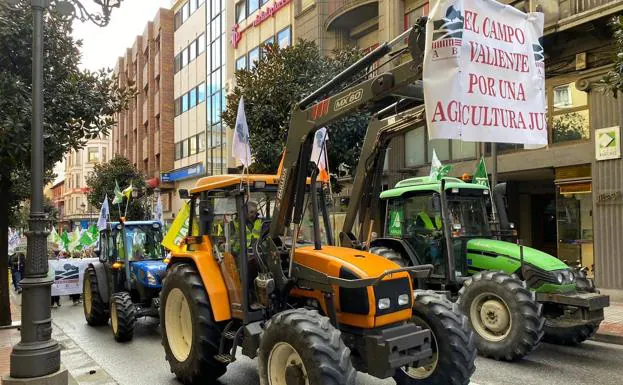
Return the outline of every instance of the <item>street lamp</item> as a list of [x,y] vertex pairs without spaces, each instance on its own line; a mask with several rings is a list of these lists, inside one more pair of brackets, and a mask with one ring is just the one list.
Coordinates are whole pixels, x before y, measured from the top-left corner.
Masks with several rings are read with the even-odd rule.
[[[47,245],[48,227],[48,218],[44,211],[43,204],[44,151],[43,144],[43,42],[44,13],[49,7],[54,15],[68,20],[74,18],[84,21],[89,20],[99,26],[106,26],[109,22],[112,9],[119,7],[122,0],[92,0],[101,10],[91,13],[79,0],[30,0],[33,19],[32,65],[32,92],[31,173],[32,187],[29,226],[27,237],[27,255],[25,267],[25,276],[21,283],[23,289],[22,300],[22,310],[21,341],[13,347],[10,364],[10,377],[2,379],[5,385],[22,384],[26,382],[53,384],[67,384],[67,370],[60,371],[60,345],[51,337],[52,329],[50,304],[52,277],[48,277]],[[4,0],[10,5],[17,5],[21,0]]]

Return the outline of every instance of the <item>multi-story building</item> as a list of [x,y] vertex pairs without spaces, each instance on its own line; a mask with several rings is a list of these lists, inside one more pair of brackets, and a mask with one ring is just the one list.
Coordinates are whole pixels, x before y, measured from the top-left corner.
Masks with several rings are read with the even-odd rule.
[[[610,17],[623,9],[623,0],[606,0],[592,1],[568,0],[560,1],[530,0],[504,2],[525,11],[538,10],[545,13],[544,39],[549,136],[549,146],[535,150],[525,150],[520,145],[497,143],[497,180],[508,182],[510,218],[518,227],[523,242],[557,256],[570,263],[578,262],[590,268],[600,287],[623,289],[623,268],[618,260],[623,241],[619,235],[623,232],[623,163],[622,159],[599,160],[595,149],[600,143],[596,129],[620,126],[620,102],[600,90],[599,81],[611,67],[614,53],[612,34],[607,25]],[[327,1],[295,0],[294,31],[297,37],[316,40],[324,53],[348,43],[366,50],[388,40],[412,25],[421,16],[428,14],[429,0],[381,0],[377,1],[345,0]],[[492,170],[491,144],[444,140],[428,141],[426,128],[419,128],[391,141],[383,186],[388,189],[401,179],[429,174],[433,147],[443,163],[453,163],[453,174],[473,173],[478,159],[483,155]],[[350,192],[347,187],[343,193],[346,198]]]
[[69,222],[65,219],[64,194],[64,179],[59,181],[50,187],[51,193],[51,199],[53,204],[57,211],[58,215],[58,222],[54,224],[54,225],[59,233],[62,230],[66,231],[70,229]]
[[128,158],[145,176],[147,186],[151,188],[160,187],[165,219],[171,220],[171,203],[174,193],[173,184],[160,180],[161,172],[168,171],[174,168],[174,140],[173,119],[174,115],[173,82],[174,65],[173,42],[174,19],[172,10],[160,9],[154,19],[147,24],[142,35],[137,36],[132,47],[127,49],[124,55],[119,58],[114,69],[121,87],[135,86],[136,94],[130,101],[128,109],[114,116],[117,123],[112,132],[112,148],[114,154]]
[[85,181],[93,171],[95,164],[109,160],[111,144],[110,137],[89,140],[83,149],[76,151],[70,151],[65,158],[65,180],[52,186],[52,192],[53,200],[62,213],[59,217],[61,220],[59,225],[65,229],[70,230],[78,226],[85,230],[91,223],[96,222],[99,213],[97,208],[93,207],[88,203],[87,194],[89,190]]

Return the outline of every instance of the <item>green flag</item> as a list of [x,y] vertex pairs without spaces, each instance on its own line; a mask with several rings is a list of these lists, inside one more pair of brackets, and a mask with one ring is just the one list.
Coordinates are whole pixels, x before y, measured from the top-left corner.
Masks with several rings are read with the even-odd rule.
[[114,198],[112,202],[112,204],[118,204],[122,203],[124,195],[123,194],[120,189],[117,181],[115,181]]
[[92,224],[88,229],[88,233],[94,243],[97,241],[99,234],[97,227],[95,224]]
[[84,248],[86,248],[90,246],[94,243],[89,232],[88,231],[84,231],[80,237],[79,241],[80,245]]
[[60,236],[62,247],[65,251],[68,251],[70,240],[67,232],[66,231]]
[[48,242],[55,244],[59,244],[59,243],[61,239],[53,226],[52,229],[48,237]]
[[480,160],[474,173],[473,179],[472,183],[480,184],[489,188],[489,184],[488,175],[484,158],[484,155]]
[[430,172],[429,177],[439,180],[444,177],[447,176],[452,169],[452,165],[442,165],[440,161],[437,156],[435,149],[433,149],[433,152]]

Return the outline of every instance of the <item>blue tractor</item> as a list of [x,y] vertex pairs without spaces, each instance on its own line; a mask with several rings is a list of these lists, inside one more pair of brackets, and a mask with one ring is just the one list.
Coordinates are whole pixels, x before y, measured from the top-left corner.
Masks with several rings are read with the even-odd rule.
[[142,317],[159,317],[159,295],[162,285],[162,279],[166,271],[165,251],[161,244],[163,237],[162,225],[156,221],[126,221],[122,219],[118,222],[113,222],[104,230],[100,231],[98,256],[100,262],[90,263],[84,273],[83,290],[83,301],[84,313],[87,323],[92,326],[106,325],[110,317],[114,339],[120,343],[132,340],[136,319]]

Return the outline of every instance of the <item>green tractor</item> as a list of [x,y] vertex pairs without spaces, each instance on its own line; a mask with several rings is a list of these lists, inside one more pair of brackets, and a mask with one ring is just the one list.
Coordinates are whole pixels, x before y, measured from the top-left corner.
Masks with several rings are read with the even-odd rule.
[[[555,257],[535,249],[519,245],[516,241],[516,232],[506,219],[505,184],[495,186],[492,198],[488,187],[454,178],[421,177],[403,180],[391,189],[381,192],[382,165],[388,143],[393,137],[424,123],[422,105],[395,116],[396,106],[391,106],[391,117],[383,118],[383,111],[371,120],[351,193],[351,200],[340,238],[341,245],[362,248],[392,260],[403,266],[429,264],[434,266],[432,276],[425,282],[418,283],[422,287],[443,292],[458,303],[472,325],[480,354],[498,359],[511,360],[519,359],[534,349],[542,339],[548,342],[571,345],[579,344],[595,333],[604,317],[603,309],[609,305],[609,296],[599,294],[591,280],[585,277],[581,270],[571,268]],[[489,208],[495,206],[501,218],[499,229],[489,221]],[[359,231],[357,237],[350,231],[359,217]],[[373,229],[382,233],[373,239]]]

